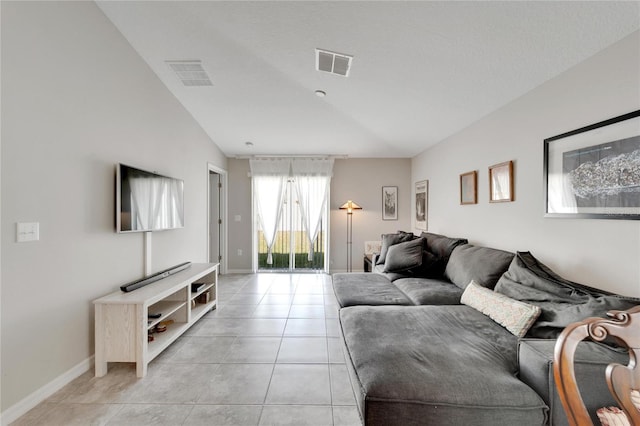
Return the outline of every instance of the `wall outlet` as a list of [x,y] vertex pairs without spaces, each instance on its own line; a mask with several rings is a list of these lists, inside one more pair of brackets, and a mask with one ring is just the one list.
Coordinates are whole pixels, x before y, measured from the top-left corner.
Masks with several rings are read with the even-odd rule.
[[38,221],[33,223],[17,223],[16,232],[16,241],[20,242],[39,241],[39,225]]
[[243,250],[241,249],[237,249],[237,254],[238,256],[242,256],[243,254]]
[[241,215],[235,215],[234,218],[235,222],[241,222]]

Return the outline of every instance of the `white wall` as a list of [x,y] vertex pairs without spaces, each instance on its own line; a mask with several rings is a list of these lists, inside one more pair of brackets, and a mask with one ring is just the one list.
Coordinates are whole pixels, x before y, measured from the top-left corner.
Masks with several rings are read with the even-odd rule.
[[[362,270],[363,266],[362,258],[365,240],[380,240],[380,234],[409,229],[411,225],[410,212],[411,192],[410,194],[411,159],[339,159],[335,160],[331,185],[330,208],[330,268],[331,272],[347,270],[346,213],[338,208],[350,198],[364,209],[353,213],[353,271]],[[249,161],[245,159],[228,159],[229,183],[229,236],[229,271],[251,271],[251,181],[248,177],[249,169]],[[382,221],[382,186],[399,186],[399,205],[397,221]],[[234,222],[234,215],[241,215],[241,222]],[[237,255],[238,248],[244,252],[242,256]]]
[[[92,2],[2,2],[2,165],[2,261],[2,410],[12,407],[48,383],[89,358],[94,353],[92,300],[117,289],[122,284],[143,276],[143,234],[115,234],[114,229],[114,184],[115,164],[121,162],[185,179],[185,229],[153,233],[153,271],[185,261],[203,262],[207,260],[207,162],[226,169],[225,157]],[[40,242],[15,243],[15,222],[40,222]]]
[[[636,221],[543,218],[543,139],[635,110],[640,109],[640,33],[637,32],[493,113],[461,132],[415,157],[412,162],[412,182],[429,178],[429,231],[468,238],[473,243],[514,251],[529,251],[561,275],[578,282],[627,295],[640,296],[640,223]],[[509,160],[515,161],[515,203],[488,204],[488,166]],[[459,206],[459,174],[478,169],[478,205]]]

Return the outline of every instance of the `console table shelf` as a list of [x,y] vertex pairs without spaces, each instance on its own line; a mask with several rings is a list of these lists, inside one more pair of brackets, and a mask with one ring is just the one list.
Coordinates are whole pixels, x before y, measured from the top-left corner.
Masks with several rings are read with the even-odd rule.
[[161,301],[148,308],[148,315],[161,314],[160,318],[152,319],[148,319],[148,329],[151,329],[156,326],[160,322],[165,320],[170,317],[170,315],[177,311],[186,305],[186,302],[182,302],[178,301],[177,302],[169,301]]
[[[100,377],[107,373],[109,362],[136,362],[137,377],[145,377],[148,363],[158,355],[208,312],[216,307],[216,289],[218,277],[218,264],[201,263],[192,265],[188,268],[141,288],[127,293],[120,291],[107,295],[94,301],[95,309],[95,376]],[[205,284],[195,293],[190,292],[194,283]],[[155,326],[166,325],[166,330],[160,332]],[[149,315],[162,314],[157,318],[149,318]],[[154,338],[148,342],[150,332]]]

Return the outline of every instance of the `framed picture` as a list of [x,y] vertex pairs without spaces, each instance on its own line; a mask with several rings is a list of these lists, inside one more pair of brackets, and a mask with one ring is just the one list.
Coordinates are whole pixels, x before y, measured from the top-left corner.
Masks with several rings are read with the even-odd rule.
[[477,204],[477,171],[474,171],[466,173],[460,175],[460,205],[473,204]]
[[513,175],[513,161],[509,161],[501,163],[489,167],[489,189],[490,201],[491,203],[500,202],[509,202],[514,200]]
[[415,183],[415,228],[427,231],[428,203],[428,180],[424,180]]
[[398,200],[398,186],[382,186],[382,220],[397,220],[398,218],[397,208]]
[[594,218],[599,219],[640,219],[640,110],[629,113],[549,138],[544,140],[544,188],[545,216],[550,217]]

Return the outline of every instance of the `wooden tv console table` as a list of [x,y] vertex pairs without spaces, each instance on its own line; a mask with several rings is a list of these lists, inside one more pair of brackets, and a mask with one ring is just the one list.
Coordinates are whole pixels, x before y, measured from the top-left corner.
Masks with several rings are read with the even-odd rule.
[[[218,279],[218,264],[208,263],[194,263],[188,268],[153,283],[130,292],[117,291],[94,301],[95,309],[95,377],[105,376],[108,369],[108,362],[136,362],[137,377],[144,377],[147,372],[147,365],[205,314],[216,307],[216,290]],[[192,292],[192,284],[200,283],[196,292]],[[154,331],[166,324],[166,331],[158,332]],[[153,341],[149,336],[152,331]]]

